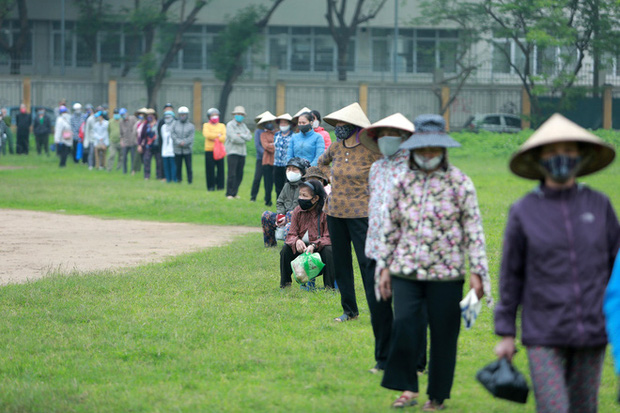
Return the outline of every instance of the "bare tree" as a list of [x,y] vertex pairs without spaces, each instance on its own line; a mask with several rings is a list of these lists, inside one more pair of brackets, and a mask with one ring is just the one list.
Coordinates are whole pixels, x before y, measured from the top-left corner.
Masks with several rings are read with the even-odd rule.
[[327,12],[325,16],[328,22],[330,32],[337,46],[338,56],[337,55],[338,76],[339,81],[347,81],[348,50],[351,37],[355,35],[358,26],[374,18],[385,4],[388,0],[380,0],[372,6],[365,12],[363,12],[364,4],[367,0],[356,0],[355,8],[349,22],[347,24],[347,8],[348,0],[327,0]]
[[16,39],[14,39],[10,44],[4,37],[0,36],[0,49],[8,53],[10,57],[10,74],[20,74],[21,70],[21,58],[22,52],[26,44],[29,33],[28,17],[27,12],[26,0],[0,0],[0,31],[6,25],[6,21],[8,16],[12,11],[15,6],[17,6],[19,25],[19,32]]

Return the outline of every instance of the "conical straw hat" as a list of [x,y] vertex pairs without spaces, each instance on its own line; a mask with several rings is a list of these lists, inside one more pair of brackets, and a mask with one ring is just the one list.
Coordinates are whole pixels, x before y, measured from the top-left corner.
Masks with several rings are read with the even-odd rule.
[[395,113],[374,123],[360,132],[360,142],[373,152],[380,153],[376,138],[377,133],[379,128],[395,128],[403,131],[410,135],[414,132],[415,128],[413,123],[400,113]]
[[369,127],[371,123],[362,109],[359,103],[355,102],[347,106],[324,117],[324,120],[331,125],[335,127],[337,122],[343,122],[363,128]]
[[304,107],[298,111],[292,118],[293,120],[297,119],[300,115],[307,112],[311,112],[311,109],[307,108],[308,107]]
[[272,113],[268,113],[263,116],[260,119],[257,123],[259,125],[269,122],[272,122],[276,120],[276,117]]
[[556,113],[539,127],[511,158],[509,166],[513,173],[524,178],[538,180],[546,178],[539,163],[539,158],[537,149],[545,145],[561,142],[576,142],[581,144],[592,151],[591,155],[585,157],[579,171],[576,176],[584,176],[595,172],[604,168],[612,162],[615,157],[615,151],[613,147],[585,129],[561,115]]
[[264,116],[268,114],[272,115],[270,111],[267,110],[262,113],[258,115],[254,118],[255,123],[259,123],[260,119]]
[[289,113],[285,113],[276,117],[276,120],[285,120],[291,122],[292,122],[292,118],[290,114]]

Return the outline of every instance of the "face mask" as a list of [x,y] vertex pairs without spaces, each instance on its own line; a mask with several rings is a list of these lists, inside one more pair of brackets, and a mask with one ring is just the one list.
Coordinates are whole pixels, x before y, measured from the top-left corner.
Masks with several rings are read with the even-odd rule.
[[439,166],[443,159],[443,154],[439,156],[429,159],[414,152],[414,155],[413,155],[415,163],[424,171],[430,171],[435,169]]
[[301,209],[304,210],[308,210],[311,208],[315,205],[312,201],[311,199],[304,199],[298,198],[298,203]]
[[125,114],[121,115],[121,116],[123,120],[127,119],[127,115]]
[[148,122],[152,122],[154,119],[154,117],[150,115],[148,117],[147,115],[147,120]]
[[309,132],[312,128],[312,125],[308,124],[304,124],[306,125],[298,125],[299,131],[305,134]]
[[274,125],[272,123],[268,123],[264,125],[264,129],[271,131],[274,129]]
[[104,110],[103,112],[103,116],[107,116],[108,112]]
[[42,116],[46,113],[43,111],[39,111],[38,114],[40,116]]
[[347,125],[336,126],[335,129],[335,135],[338,141],[339,140],[344,140],[351,136],[355,131],[356,130],[356,126],[347,124]]
[[280,126],[280,131],[284,133],[288,132],[290,129],[290,125],[285,125],[287,126]]
[[550,178],[559,183],[566,183],[570,178],[574,177],[577,171],[577,168],[581,161],[581,157],[575,157],[564,155],[557,155],[545,160],[541,160],[540,163],[547,173]]
[[80,113],[81,115],[81,109],[77,109],[73,111],[75,112],[74,113],[79,115]]
[[219,123],[219,116],[213,116],[209,119],[210,123],[215,124]]
[[26,109],[24,108],[20,108],[20,113],[26,113]]
[[186,114],[180,114],[179,116],[179,120],[184,123],[187,121],[188,117],[188,115]]
[[286,176],[289,182],[293,183],[298,182],[301,178],[301,173],[297,172],[291,172],[287,171],[286,174]]
[[318,128],[320,124],[318,120],[314,120],[312,123],[312,125],[313,129],[314,129]]
[[172,122],[173,118],[171,116],[167,116],[164,118],[164,122],[167,124],[170,124]]
[[142,115],[138,115],[138,119],[143,120],[144,118],[144,116]]
[[380,152],[385,156],[389,157],[393,155],[398,151],[402,141],[401,137],[397,136],[384,136],[379,138],[378,139],[378,144]]
[[118,114],[114,114],[113,118],[116,120],[119,120],[120,119],[120,115]]
[[243,121],[245,117],[244,115],[234,115],[235,120],[240,123],[243,122]]

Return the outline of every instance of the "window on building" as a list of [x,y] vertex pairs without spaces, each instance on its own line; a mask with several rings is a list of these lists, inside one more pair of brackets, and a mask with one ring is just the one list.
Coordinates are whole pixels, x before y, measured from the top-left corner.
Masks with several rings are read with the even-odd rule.
[[314,59],[314,71],[334,71],[334,60],[336,55],[335,44],[327,28],[314,28],[314,51],[313,55]]
[[[0,31],[0,35],[9,45],[13,45],[18,40],[20,32],[20,28],[19,21],[15,20],[8,20],[3,23],[3,27]],[[32,22],[30,22],[24,46],[21,50],[21,53],[19,57],[21,64],[28,65],[32,65],[33,50],[32,29]],[[8,65],[10,62],[10,55],[8,52],[0,51],[0,65]]]
[[294,27],[292,31],[293,35],[291,39],[291,70],[296,71],[311,71],[312,42],[311,33],[311,28],[298,27]]
[[206,66],[207,70],[214,70],[214,62],[211,56],[213,52],[217,47],[216,40],[218,34],[222,30],[223,26],[212,26],[210,25],[206,27],[205,44],[206,62]]
[[112,67],[116,68],[121,66],[122,60],[121,44],[122,42],[122,33],[120,25],[112,25],[105,28],[105,31],[99,33],[98,46],[98,52],[97,61],[103,63],[110,63]]
[[288,54],[289,32],[289,27],[279,27],[270,27],[268,31],[268,62],[269,66],[275,67],[281,70],[289,70],[288,63],[289,59]]
[[[54,21],[52,27],[52,46],[53,64],[56,66],[62,66],[62,34],[60,21]],[[65,26],[64,59],[65,66],[74,66],[74,26],[73,22],[66,22]]]
[[384,72],[392,70],[392,63],[391,58],[393,31],[392,29],[385,29],[375,28],[371,30],[372,41],[372,72]]
[[511,62],[511,42],[507,40],[497,41],[493,42],[492,63],[492,69],[494,73],[510,73],[511,71],[510,60]]
[[182,68],[188,70],[199,70],[203,69],[203,54],[204,46],[203,41],[204,37],[202,34],[202,27],[198,27],[199,32],[196,31],[196,28],[192,28],[193,30],[183,35],[183,47],[181,51]]

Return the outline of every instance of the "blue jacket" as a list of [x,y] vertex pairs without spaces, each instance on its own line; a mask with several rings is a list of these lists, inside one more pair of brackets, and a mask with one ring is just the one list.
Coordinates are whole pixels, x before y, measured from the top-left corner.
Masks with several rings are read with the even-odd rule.
[[612,351],[615,361],[615,370],[617,375],[620,375],[620,254],[618,254],[616,258],[611,278],[606,291],[603,308],[605,314],[608,339],[612,346]]
[[262,160],[264,149],[262,146],[260,139],[261,134],[264,132],[264,129],[257,128],[255,131],[254,138],[254,142],[256,150],[256,156],[257,160]]
[[322,155],[325,150],[325,143],[323,137],[319,134],[312,130],[311,130],[306,134],[299,132],[294,134],[292,137],[288,147],[287,158],[288,159],[295,157],[299,157],[309,160],[312,166],[317,166],[318,158]]

